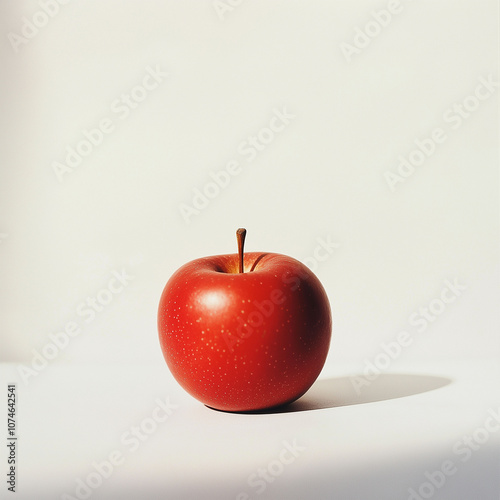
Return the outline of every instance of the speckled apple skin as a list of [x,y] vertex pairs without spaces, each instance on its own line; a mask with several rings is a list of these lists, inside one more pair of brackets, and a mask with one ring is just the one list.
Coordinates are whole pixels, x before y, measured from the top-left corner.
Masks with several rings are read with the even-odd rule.
[[290,257],[278,253],[245,253],[243,273],[238,273],[238,254],[205,257],[189,262],[177,270],[166,284],[160,300],[158,314],[158,328],[161,347],[168,366],[177,381],[189,393],[207,406],[220,410],[236,412],[262,410],[290,403],[304,394],[316,380],[325,362],[330,345],[332,326],[330,306],[325,290],[316,276],[305,265]]

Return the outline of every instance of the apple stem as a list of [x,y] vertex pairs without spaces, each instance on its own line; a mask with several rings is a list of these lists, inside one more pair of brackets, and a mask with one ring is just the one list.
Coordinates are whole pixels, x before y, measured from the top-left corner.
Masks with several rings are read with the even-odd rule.
[[236,232],[237,240],[238,244],[239,262],[239,273],[244,273],[244,245],[246,234],[246,229],[244,228],[239,228]]

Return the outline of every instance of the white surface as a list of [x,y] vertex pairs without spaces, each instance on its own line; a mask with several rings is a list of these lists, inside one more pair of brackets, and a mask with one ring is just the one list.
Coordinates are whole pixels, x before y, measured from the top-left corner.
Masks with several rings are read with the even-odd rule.
[[[19,384],[20,445],[19,498],[54,498],[74,490],[75,479],[91,472],[91,464],[120,447],[120,435],[153,412],[155,398],[169,395],[180,407],[94,494],[94,498],[143,498],[142,492],[170,492],[172,498],[235,498],[239,492],[257,493],[247,485],[247,476],[279,457],[283,440],[296,440],[307,448],[258,498],[316,498],[400,500],[425,480],[423,474],[453,457],[453,443],[479,426],[496,403],[499,352],[498,89],[494,89],[465,120],[450,120],[450,108],[473,97],[482,79],[498,82],[498,1],[400,0],[401,11],[348,62],[341,50],[390,2],[323,0],[253,0],[240,3],[220,19],[212,1],[114,0],[67,3],[17,51],[10,41],[41,11],[42,0],[0,1],[0,334],[4,382],[17,379],[19,365],[30,366],[55,335],[74,323],[81,331],[37,376]],[[371,363],[383,364],[385,346],[406,331],[411,341],[383,371],[449,377],[454,382],[434,391],[391,400],[394,382],[407,392],[431,378],[379,378],[385,401],[283,414],[232,416],[209,411],[188,397],[172,381],[160,353],[156,330],[156,307],[166,279],[184,262],[205,255],[236,252],[235,228],[248,228],[247,250],[287,253],[313,267],[331,299],[334,324],[332,346],[322,379],[363,373]],[[491,438],[432,498],[458,500],[498,498],[498,437]],[[383,176],[439,126],[448,137],[393,193]],[[178,209],[232,160],[242,170],[188,225]],[[58,181],[52,166],[105,118],[115,127],[74,170]],[[240,145],[268,125],[278,109],[296,116],[251,162]],[[157,67],[169,74],[126,117],[117,111],[116,103]],[[85,301],[92,296],[113,299],[93,317]],[[129,276],[120,292],[109,295],[110,279],[123,271]],[[440,301],[448,281],[462,287],[446,304]],[[316,386],[329,394],[346,388],[337,381]],[[422,314],[433,305],[440,313],[422,323]],[[322,241],[334,242],[329,253],[321,252]]]
[[[18,381],[18,454],[20,461],[17,498],[45,500],[75,494],[77,478],[86,479],[93,470],[92,462],[106,460],[113,451],[121,452],[124,460],[93,494],[92,498],[108,500],[153,498],[234,500],[241,491],[253,498],[280,499],[407,499],[409,488],[417,488],[427,480],[424,474],[439,469],[444,460],[451,460],[458,470],[432,498],[450,500],[467,499],[496,500],[498,496],[498,476],[500,432],[499,368],[493,363],[459,365],[451,363],[420,366],[381,376],[357,395],[347,377],[357,373],[345,366],[325,371],[294,412],[252,415],[230,414],[207,409],[179,388],[162,362],[158,360],[155,365],[54,367],[27,386],[21,384],[14,365],[1,365],[1,381]],[[247,478],[279,458],[284,441],[302,447],[294,461],[286,465],[260,495]],[[153,415],[157,398],[165,399],[178,406],[136,449],[127,433]],[[496,430],[468,457],[455,445],[483,425],[492,410],[499,418]]]

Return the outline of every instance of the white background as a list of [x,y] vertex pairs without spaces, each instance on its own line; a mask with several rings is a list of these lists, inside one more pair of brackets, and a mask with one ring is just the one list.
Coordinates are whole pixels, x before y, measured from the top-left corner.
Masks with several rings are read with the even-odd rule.
[[[155,397],[177,390],[161,356],[156,329],[156,306],[167,279],[181,264],[200,256],[236,252],[235,229],[247,227],[247,250],[285,253],[310,264],[321,239],[336,242],[334,250],[313,267],[330,297],[334,322],[331,351],[322,377],[361,374],[382,350],[382,346],[406,330],[414,339],[387,370],[464,379],[456,374],[475,366],[494,366],[499,356],[498,279],[498,88],[458,123],[452,108],[474,94],[482,79],[498,82],[498,3],[494,1],[404,1],[382,28],[374,23],[374,13],[388,8],[388,1],[247,1],[218,12],[211,1],[97,0],[60,5],[48,22],[30,32],[25,20],[43,19],[42,1],[0,1],[1,44],[0,316],[1,358],[25,401],[58,390],[62,409],[71,393],[72,382],[57,386],[56,372],[73,381],[88,368],[119,388],[117,396],[100,390],[98,376],[87,387],[86,417],[97,425],[99,413],[121,414],[115,399],[125,405],[127,379],[112,375],[153,369],[157,392],[143,402],[144,410],[123,417],[117,437],[139,417],[153,410]],[[384,498],[399,498],[442,458],[461,434],[482,423],[490,406],[489,382],[477,380],[485,395],[471,420],[460,424],[421,464],[409,458],[408,466],[423,473]],[[90,463],[103,455],[95,447],[81,460],[62,457],[82,438],[69,427],[51,469],[64,469],[47,489],[54,497],[70,490],[75,476],[85,476]],[[25,385],[17,366],[31,367],[34,356],[69,322],[77,322],[82,332]],[[439,126],[447,139],[391,191],[386,172],[398,173],[399,155],[406,157]],[[236,161],[241,171],[188,222],[181,214],[181,204],[191,205],[196,189],[206,190],[212,173],[224,170],[229,161]],[[68,147],[75,148],[106,117],[114,128],[72,171],[56,176],[54,162],[64,163]],[[285,110],[295,118],[250,162],[241,145],[268,125],[276,110]],[[133,278],[91,321],[77,311],[82,302],[103,292],[114,273],[124,271]],[[125,116],[117,112],[116,101],[142,83],[149,67],[169,75]],[[419,332],[409,318],[439,298],[448,279],[466,288]],[[282,445],[265,450],[257,448],[250,463],[242,463],[232,498],[245,489],[245,476],[275,457]],[[445,413],[463,414],[465,393],[451,383]],[[184,413],[199,423],[213,419],[181,392]],[[302,468],[299,483],[304,485],[322,473],[318,464]],[[42,437],[29,445],[43,456],[52,438],[39,428]],[[370,416],[348,414],[342,450],[351,450],[349,421]],[[363,43],[359,31],[367,29],[373,36],[348,57],[345,44]],[[439,493],[444,498],[458,498],[451,479]],[[49,406],[38,400],[35,411],[52,423]],[[111,452],[113,447],[94,434],[84,439]],[[327,410],[321,410],[324,435],[333,436]],[[28,408],[21,409],[20,420],[34,432],[35,420],[28,420]],[[157,486],[159,470],[137,481]],[[432,423],[438,390],[425,408]],[[27,471],[19,484],[35,487],[36,480]],[[110,499],[127,481],[121,482],[101,495]],[[269,442],[269,435],[253,430],[257,443]],[[425,428],[421,439],[434,440],[434,433]],[[197,481],[186,472],[179,485]],[[324,486],[325,498],[333,498],[333,486]],[[280,498],[278,478],[274,490],[268,498]],[[145,457],[136,470],[150,471]],[[389,455],[398,457],[398,436]],[[229,467],[221,450],[219,465]],[[289,438],[301,438],[297,426]],[[192,449],[181,440],[178,448]]]

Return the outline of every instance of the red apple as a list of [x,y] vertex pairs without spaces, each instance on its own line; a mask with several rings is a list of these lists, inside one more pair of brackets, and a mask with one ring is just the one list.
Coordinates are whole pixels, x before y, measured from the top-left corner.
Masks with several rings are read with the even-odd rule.
[[332,323],[328,298],[319,280],[305,265],[286,255],[258,252],[243,254],[245,229],[238,229],[239,254],[220,255],[202,258],[189,262],[175,272],[165,286],[159,303],[158,326],[161,348],[168,366],[175,378],[186,391],[206,405],[216,409],[236,412],[266,409],[290,403],[304,394],[316,380],[324,364],[330,345]]

